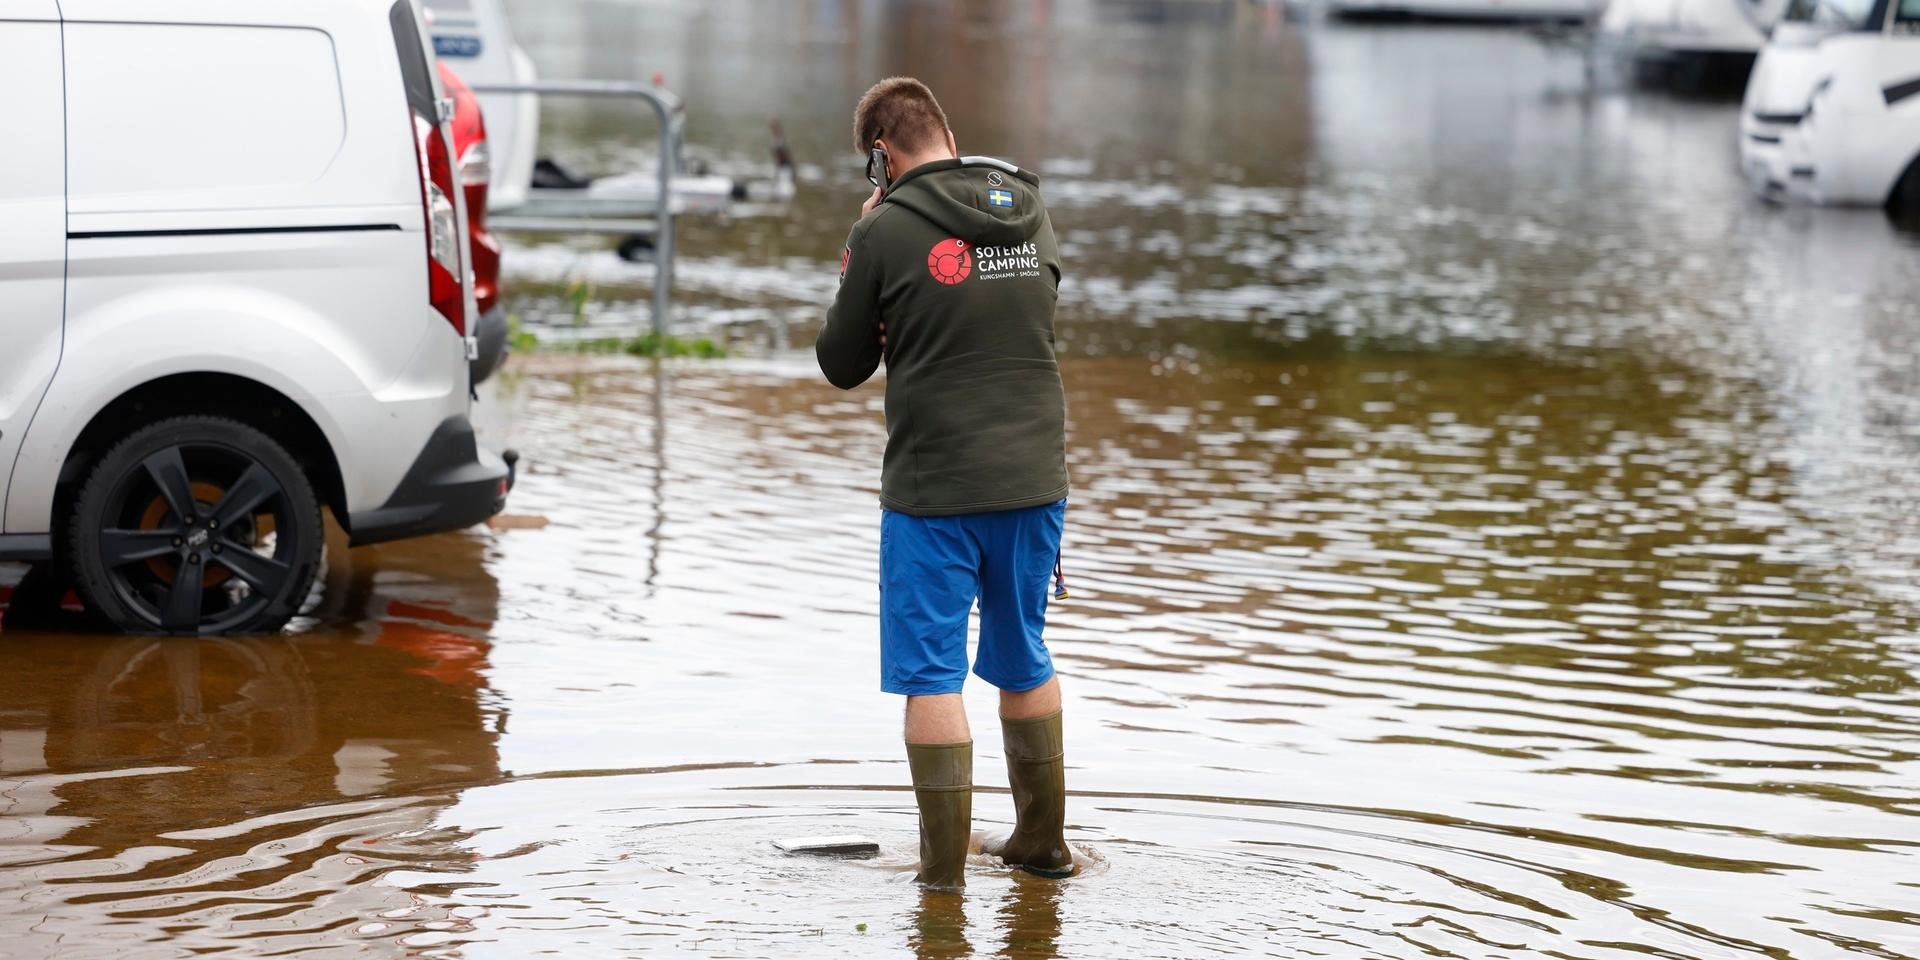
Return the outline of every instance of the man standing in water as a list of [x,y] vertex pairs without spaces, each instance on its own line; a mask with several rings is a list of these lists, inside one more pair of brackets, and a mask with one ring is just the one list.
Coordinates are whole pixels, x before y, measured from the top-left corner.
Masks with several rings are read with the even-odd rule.
[[1064,451],[1064,393],[1054,354],[1053,314],[1060,274],[1054,235],[1032,174],[992,158],[960,157],[945,115],[926,85],[899,76],[877,83],[860,99],[854,115],[854,137],[875,187],[845,245],[840,287],[815,348],[826,379],[845,390],[864,383],[885,359],[888,440],[883,460],[880,573],[882,690],[906,696],[905,741],[920,817],[920,881],[935,887],[961,887],[970,837],[973,744],[960,694],[967,670],[968,617],[977,599],[982,627],[972,672],[1000,690],[1000,717],[1018,825],[996,852],[1008,863],[1046,877],[1064,877],[1074,868],[1063,834],[1065,793],[1059,684],[1041,634],[1052,574],[1057,574],[1067,481]]

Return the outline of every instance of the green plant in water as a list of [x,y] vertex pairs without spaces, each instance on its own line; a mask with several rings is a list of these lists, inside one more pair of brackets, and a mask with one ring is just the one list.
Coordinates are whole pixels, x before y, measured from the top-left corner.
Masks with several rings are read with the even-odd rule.
[[649,332],[628,342],[625,348],[627,353],[637,356],[666,357],[693,357],[707,359],[726,357],[726,349],[708,338],[691,339],[657,332]]
[[[583,338],[569,341],[563,349],[571,353],[598,355],[624,354],[648,357],[683,357],[707,359],[723,358],[728,355],[726,348],[708,338],[688,338],[668,334],[648,333],[634,338],[608,337]],[[531,331],[515,331],[510,317],[510,334],[516,349],[522,349],[522,336],[528,352],[541,348],[542,341]]]
[[[624,353],[635,356],[664,357],[721,358],[727,356],[726,349],[709,338],[688,338],[653,332],[632,338],[608,337],[585,338],[577,337],[567,342],[566,351],[583,354],[609,354]],[[595,297],[595,286],[585,275],[576,275],[565,287],[565,297],[570,306],[574,330],[585,326],[587,309]],[[530,353],[543,348],[538,334],[524,326],[518,314],[508,316],[508,336],[511,349]]]
[[507,337],[509,348],[512,352],[531,353],[537,350],[540,342],[537,334],[524,326],[518,313],[510,313],[507,318],[508,326],[508,333]]
[[587,306],[591,303],[594,297],[594,288],[592,282],[585,275],[578,275],[570,281],[566,291],[566,296],[571,306],[573,323],[576,329],[584,324]]
[[586,354],[613,354],[625,352],[627,341],[618,337],[598,337],[596,338],[585,338],[571,341],[568,349],[572,352]]

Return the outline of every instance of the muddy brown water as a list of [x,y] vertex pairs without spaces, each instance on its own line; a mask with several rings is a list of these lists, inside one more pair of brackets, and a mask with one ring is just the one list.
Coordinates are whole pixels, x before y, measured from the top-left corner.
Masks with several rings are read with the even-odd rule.
[[[694,137],[718,167],[753,172],[766,115],[783,115],[805,167],[792,206],[686,230],[678,324],[734,346],[722,362],[522,355],[485,400],[484,432],[528,455],[511,526],[331,555],[313,615],[277,638],[177,640],[0,630],[0,955],[969,957],[1920,957],[1920,552],[1913,489],[1918,250],[1877,213],[1766,209],[1732,173],[1734,105],[1585,87],[1580,64],[1511,30],[1294,24],[1264,6],[1231,3],[518,5],[524,41],[550,74],[667,75],[690,99]],[[860,188],[844,135],[846,104],[872,76],[911,68],[945,90],[965,146],[1039,166],[1070,261],[1061,325],[1072,420],[1067,572],[1074,596],[1050,612],[1049,641],[1068,688],[1070,831],[1086,869],[1055,885],[976,862],[965,896],[922,896],[906,880],[914,833],[894,700],[875,690],[878,389],[841,393],[819,383],[806,349]],[[529,324],[571,330],[561,284],[592,280],[591,328],[643,325],[646,274],[588,245],[517,240],[508,255]],[[1009,820],[989,690],[973,684],[981,829]],[[883,841],[873,861],[801,861],[772,849],[776,836],[852,832]],[[588,160],[622,158],[596,119],[555,111],[554,142]]]

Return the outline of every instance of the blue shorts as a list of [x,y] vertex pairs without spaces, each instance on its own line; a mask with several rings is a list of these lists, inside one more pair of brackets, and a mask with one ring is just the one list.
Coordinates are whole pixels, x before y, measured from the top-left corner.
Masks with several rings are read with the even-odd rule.
[[1065,499],[1051,504],[1009,511],[924,517],[883,510],[880,553],[882,690],[911,696],[960,693],[966,676],[969,613],[978,599],[981,618],[981,634],[973,673],[1001,690],[1020,692],[1038,687],[1054,676],[1054,668],[1042,636],[1053,571],[1060,554]]

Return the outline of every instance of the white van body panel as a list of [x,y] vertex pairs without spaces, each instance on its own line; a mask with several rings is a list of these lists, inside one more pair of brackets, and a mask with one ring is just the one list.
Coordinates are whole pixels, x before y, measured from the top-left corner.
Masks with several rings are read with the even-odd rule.
[[[327,204],[329,190],[311,197],[346,144],[346,121],[333,45],[327,33],[309,28],[76,22],[67,27],[70,116],[68,136],[73,152],[69,189],[77,212],[214,210]],[[267,82],[239,82],[245,76]]]
[[56,22],[61,18],[56,0],[0,0],[0,20]]
[[1920,96],[1915,96],[1913,84],[1920,81],[1920,37],[1910,31],[1911,22],[1888,32],[1864,37],[1852,51],[1832,54],[1834,81],[1816,97],[1816,116],[1810,116],[1799,136],[1805,138],[1816,172],[1811,198],[1823,202],[1880,204],[1886,202],[1901,175],[1920,152]]
[[422,270],[393,270],[393,263],[413,264],[422,259],[420,234],[386,230],[377,234],[311,233],[225,235],[167,238],[159,250],[154,239],[115,238],[73,242],[69,284],[72,294],[65,363],[43,401],[21,461],[54,467],[17,473],[6,519],[10,530],[47,530],[58,469],[74,439],[107,403],[135,388],[168,375],[213,371],[249,378],[288,396],[321,427],[338,461],[349,511],[371,509],[392,494],[428,435],[443,419],[468,411],[466,362],[459,336],[427,303]]
[[[1806,156],[1815,174],[1792,193],[1811,202],[1825,204],[1877,204],[1883,202],[1913,150],[1914,121],[1920,118],[1920,100],[1889,105],[1883,96],[1879,62],[1897,42],[1880,34],[1844,34],[1826,39],[1819,48],[1824,87],[1812,98],[1813,112],[1784,139]],[[1906,40],[1898,44],[1920,52],[1920,41]],[[1894,140],[1907,139],[1907,151],[1897,151]]]
[[[65,227],[63,109],[60,94],[61,63],[60,26],[52,0],[0,0],[0,91],[45,91],[33,96],[0,95],[0,129],[6,145],[0,149],[0,504],[5,501],[18,450],[59,362],[61,351],[66,239]],[[44,528],[11,526],[0,514],[0,532],[40,532]]]
[[[65,351],[29,429],[0,440],[21,443],[0,530],[36,534],[53,531],[53,496],[74,442],[99,413],[129,391],[173,374],[218,373],[247,378],[286,395],[320,427],[339,467],[348,515],[386,504],[438,426],[470,409],[466,343],[429,302],[421,172],[387,0],[64,0],[66,104],[50,97],[15,98],[0,104],[0,139],[28,126],[4,120],[8,111],[54,103],[55,144],[64,118],[68,193],[34,208],[65,224],[55,232],[65,250]],[[0,288],[16,303],[12,245],[25,242],[14,217],[0,217]],[[464,192],[453,189],[467,318],[477,316],[466,269]],[[0,176],[0,209],[27,180]],[[0,52],[0,79],[27,68]],[[60,90],[57,50],[52,73],[35,86]],[[9,382],[19,357],[9,349],[0,358]],[[50,325],[57,351],[61,324],[57,307]],[[23,0],[0,0],[1,19]],[[427,53],[433,95],[442,96]]]
[[329,3],[141,2],[137,0],[66,0],[71,229],[76,232],[389,222],[423,230],[417,170],[393,159],[414,152],[405,104],[395,99],[402,80],[382,2]]

